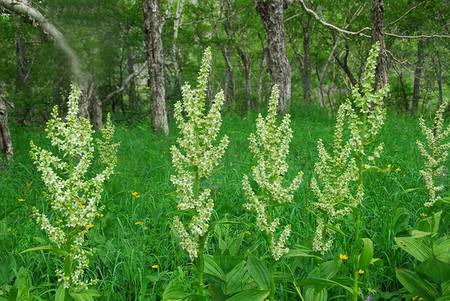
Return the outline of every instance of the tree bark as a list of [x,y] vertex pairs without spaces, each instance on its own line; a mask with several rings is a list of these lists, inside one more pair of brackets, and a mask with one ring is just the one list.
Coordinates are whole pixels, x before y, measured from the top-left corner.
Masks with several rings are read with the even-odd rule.
[[150,90],[151,116],[152,128],[154,132],[161,132],[166,135],[169,133],[168,121],[166,108],[165,93],[164,59],[162,37],[162,31],[164,23],[164,20],[160,13],[161,5],[160,0],[144,0],[143,6],[144,20],[144,27],[146,36],[147,56],[149,77],[148,84]]
[[225,98],[227,102],[233,106],[235,105],[236,86],[232,62],[231,60],[233,44],[233,35],[232,12],[232,4],[230,0],[224,0],[222,3],[225,16],[225,20],[224,27],[227,38],[226,43],[224,47],[222,47],[222,51],[224,58],[226,66],[225,73]]
[[308,16],[303,16],[302,19],[303,44],[303,81],[302,79],[303,88],[304,100],[307,105],[311,105],[312,101],[311,96],[311,73],[310,50],[310,22]]
[[263,22],[267,38],[268,60],[269,72],[272,86],[276,84],[278,85],[280,90],[279,105],[278,109],[281,113],[285,113],[288,111],[291,97],[291,70],[286,51],[284,24],[284,18],[283,14],[286,3],[284,0],[256,0],[256,8]]
[[[132,76],[129,81],[128,87],[127,91],[129,99],[129,104],[132,110],[135,111],[137,110],[139,101],[138,99],[137,88],[135,77],[136,76]],[[134,61],[133,53],[128,36],[128,31],[127,33],[127,70],[128,76],[135,74]]]
[[245,52],[239,45],[237,49],[238,54],[241,60],[243,72],[244,74],[244,88],[246,100],[246,105],[248,110],[250,110],[254,108],[254,101],[252,97],[252,92],[251,71],[251,59],[250,54]]
[[0,152],[5,154],[8,161],[12,159],[13,155],[13,148],[12,141],[8,125],[8,116],[6,103],[4,100],[4,84],[0,81]]
[[383,29],[384,31],[384,0],[372,0],[372,21],[373,25],[372,30],[372,38],[373,42],[379,42],[380,46],[379,54],[376,69],[374,89],[376,91],[386,86],[388,80],[387,73],[387,55],[385,43]]
[[434,66],[435,66],[436,80],[438,88],[438,103],[440,106],[443,102],[443,82],[442,67],[441,58],[439,53],[437,53],[436,56],[433,56]]
[[178,0],[175,15],[173,27],[173,31],[172,52],[172,61],[176,83],[175,84],[177,89],[180,89],[181,85],[180,67],[179,64],[178,59],[179,55],[178,44],[178,37],[179,29],[181,26],[182,20],[182,16],[184,5],[184,1],[186,0]]
[[264,102],[263,101],[264,97],[263,92],[264,92],[263,83],[264,75],[266,71],[267,67],[268,56],[268,52],[266,47],[263,47],[261,58],[259,66],[258,84],[257,91],[258,99],[258,103]]
[[421,39],[420,39],[417,44],[417,59],[416,66],[414,74],[413,95],[412,101],[411,112],[412,115],[416,115],[418,111],[418,107],[420,99],[420,87],[423,70],[425,52],[424,54],[425,42],[425,40]]

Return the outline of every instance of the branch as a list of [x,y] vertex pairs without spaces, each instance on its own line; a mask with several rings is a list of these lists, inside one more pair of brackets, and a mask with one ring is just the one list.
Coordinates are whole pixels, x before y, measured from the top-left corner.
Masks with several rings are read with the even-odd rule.
[[301,4],[305,11],[311,15],[320,23],[325,26],[334,30],[335,31],[345,34],[351,35],[368,37],[370,38],[371,36],[364,33],[365,31],[369,31],[372,29],[369,27],[365,27],[356,32],[341,28],[332,24],[327,22],[321,18],[320,17],[315,11],[307,7],[303,0],[299,0]]
[[134,78],[140,75],[147,65],[147,63],[143,63],[136,71],[131,74],[123,81],[121,86],[117,89],[109,93],[109,94],[100,102],[104,104],[114,96],[124,91],[130,81]]
[[53,38],[57,47],[61,49],[66,56],[68,58],[72,74],[74,75],[76,81],[83,86],[85,82],[85,75],[81,70],[78,58],[76,54],[73,49],[69,46],[63,34],[51,23],[36,9],[21,0],[0,0],[0,5],[7,9],[16,13],[27,17],[31,19],[33,23],[37,23],[43,32],[47,34]]
[[[320,17],[315,11],[307,7],[303,0],[299,0],[299,1],[306,12],[313,16],[318,22],[327,27],[331,29],[340,33],[349,35],[366,37],[367,39],[372,37],[369,35],[364,33],[364,32],[373,30],[369,27],[365,27],[357,31],[350,31],[346,29],[341,28],[337,26],[327,22]],[[389,36],[394,38],[407,39],[417,39],[440,38],[450,38],[450,35],[442,34],[431,34],[409,35],[404,35],[386,32],[383,32],[384,35]]]

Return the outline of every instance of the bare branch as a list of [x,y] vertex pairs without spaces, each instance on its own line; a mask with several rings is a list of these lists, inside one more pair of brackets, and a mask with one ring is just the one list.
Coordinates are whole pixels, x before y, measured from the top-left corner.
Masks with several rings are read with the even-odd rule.
[[147,65],[147,63],[143,63],[135,72],[131,74],[123,81],[121,86],[117,89],[109,93],[101,102],[103,104],[104,104],[114,96],[124,91],[131,79],[140,75]]

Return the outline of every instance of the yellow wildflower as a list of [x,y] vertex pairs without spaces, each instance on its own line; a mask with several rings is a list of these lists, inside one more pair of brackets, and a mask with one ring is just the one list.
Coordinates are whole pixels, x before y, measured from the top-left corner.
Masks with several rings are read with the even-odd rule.
[[140,197],[140,193],[135,191],[133,192],[131,192],[131,196],[134,198],[139,198]]
[[95,226],[92,224],[87,224],[85,227],[86,230],[89,230]]
[[26,199],[24,198],[19,198],[18,197],[17,202],[21,203],[26,201]]
[[159,265],[158,264],[154,264],[150,267],[155,270],[159,269]]
[[347,254],[342,254],[342,252],[339,256],[340,260],[345,261],[347,261],[349,258]]
[[364,274],[364,270],[362,269],[360,269],[356,272],[360,275],[363,275]]
[[144,224],[143,221],[136,220],[135,222],[134,220],[134,224],[137,225],[143,225]]
[[86,208],[86,205],[82,203],[80,203],[79,206],[80,209],[82,209]]

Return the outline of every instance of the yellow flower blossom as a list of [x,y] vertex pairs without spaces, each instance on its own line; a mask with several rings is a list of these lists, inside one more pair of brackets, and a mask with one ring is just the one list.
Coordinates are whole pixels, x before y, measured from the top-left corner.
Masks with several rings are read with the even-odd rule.
[[349,258],[347,254],[345,254],[341,253],[339,256],[340,260],[345,261],[347,261]]
[[360,275],[363,275],[364,274],[364,270],[362,269],[360,269],[356,272]]
[[155,270],[159,269],[159,265],[158,264],[154,264],[150,267]]
[[133,224],[138,225],[142,225],[145,223],[143,221],[137,220],[133,222],[135,223]]
[[135,191],[133,192],[131,192],[131,196],[134,198],[139,198],[140,197],[140,193]]
[[87,224],[85,227],[86,230],[89,230],[95,226],[92,224]]
[[18,198],[17,201],[17,202],[21,203],[26,202],[26,199],[21,197],[22,198]]

